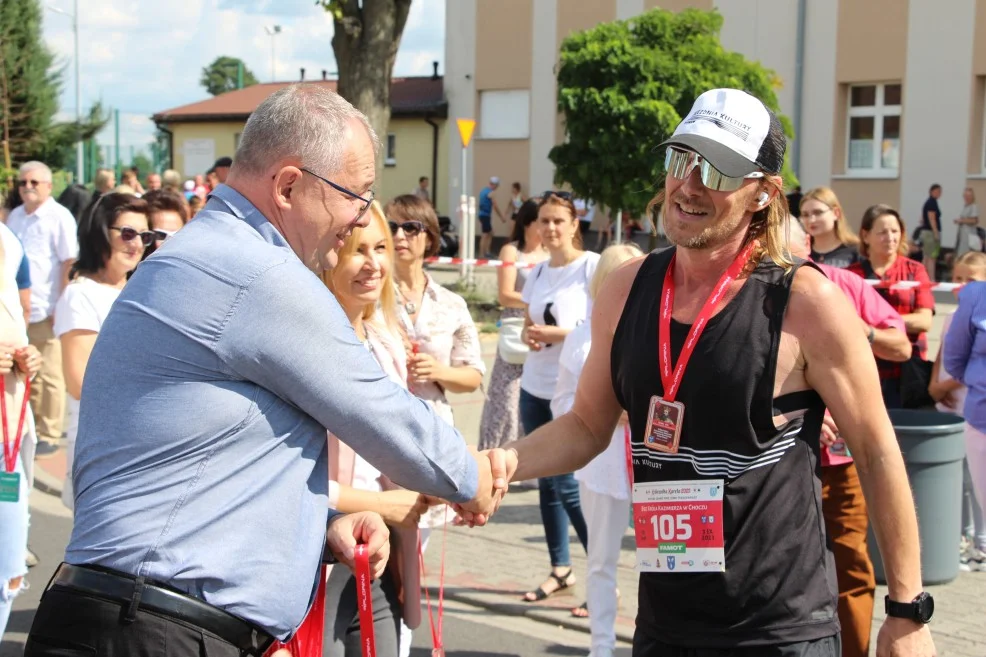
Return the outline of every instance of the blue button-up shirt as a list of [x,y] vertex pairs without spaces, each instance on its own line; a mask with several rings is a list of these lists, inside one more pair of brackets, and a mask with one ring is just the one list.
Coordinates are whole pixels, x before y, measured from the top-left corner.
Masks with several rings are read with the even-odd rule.
[[195,219],[138,268],[109,313],[89,359],[83,385],[74,472],[75,523],[66,558],[70,564],[95,564],[167,583],[285,638],[301,623],[312,598],[327,526],[327,428],[398,484],[460,503],[475,497],[477,468],[460,434],[432,413],[429,406],[390,381],[359,341],[337,301],[257,209],[232,188],[221,185]]
[[968,391],[963,412],[964,419],[976,429],[986,432],[986,282],[972,282],[962,287],[958,297],[959,303],[948,331],[944,338],[942,363],[948,373],[967,386]]

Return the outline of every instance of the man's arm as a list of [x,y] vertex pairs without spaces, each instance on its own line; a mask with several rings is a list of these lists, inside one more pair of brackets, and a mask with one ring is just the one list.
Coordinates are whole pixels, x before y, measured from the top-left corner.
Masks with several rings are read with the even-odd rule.
[[70,280],[69,275],[73,265],[77,261],[74,258],[69,260],[62,262],[61,267],[61,285],[60,289],[63,290],[68,286]]
[[374,466],[401,486],[460,503],[478,498],[489,502],[493,492],[488,459],[482,458],[480,467],[459,433],[434,414],[428,405],[391,381],[359,341],[337,302],[320,281],[295,261],[287,261],[267,269],[242,290],[215,346],[219,357],[240,376],[267,389],[302,410],[349,445]]
[[[896,601],[909,602],[922,591],[917,520],[911,492],[899,447],[883,402],[876,366],[867,341],[853,326],[854,311],[843,294],[817,271],[802,269],[796,274],[784,328],[798,339],[806,362],[805,375],[808,384],[820,394],[853,454],[879,547],[884,559],[890,598]],[[932,643],[927,628],[919,628],[911,621],[890,618],[881,633],[888,632],[887,640],[909,648],[893,655],[929,655],[934,652],[923,649]]]
[[[507,473],[510,480],[517,481],[572,472],[584,466],[608,446],[621,414],[621,409],[613,388],[610,366],[610,358],[614,332],[621,317],[626,299],[643,259],[638,258],[626,263],[609,275],[595,301],[592,314],[592,347],[579,379],[572,411],[541,427],[525,438],[508,445]],[[566,449],[557,449],[564,442]]]
[[939,237],[939,228],[938,213],[933,210],[928,210],[926,214],[928,222],[937,240]]

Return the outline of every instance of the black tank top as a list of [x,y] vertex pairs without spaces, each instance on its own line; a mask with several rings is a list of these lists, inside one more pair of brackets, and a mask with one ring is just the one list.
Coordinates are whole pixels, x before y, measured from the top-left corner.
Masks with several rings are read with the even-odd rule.
[[[634,281],[612,343],[611,366],[616,396],[629,415],[634,451],[634,482],[725,479],[723,510],[726,568],[724,573],[641,573],[636,630],[667,643],[691,647],[750,646],[814,640],[839,632],[836,610],[838,589],[821,508],[819,441],[824,405],[818,394],[810,390],[773,398],[776,365],[783,318],[793,277],[769,260],[762,261],[731,302],[708,322],[687,365],[676,399],[686,407],[678,454],[658,454],[642,445],[652,395],[663,395],[657,351],[659,303],[663,280],[674,250],[669,249],[647,256]],[[671,349],[675,365],[690,326],[671,320]],[[806,415],[775,428],[774,416],[806,408]]]

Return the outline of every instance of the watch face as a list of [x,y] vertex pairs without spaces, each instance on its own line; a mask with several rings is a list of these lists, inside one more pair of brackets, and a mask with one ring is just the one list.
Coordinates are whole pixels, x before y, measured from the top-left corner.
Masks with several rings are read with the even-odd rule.
[[921,623],[928,623],[932,618],[934,611],[934,600],[932,596],[926,592],[923,592],[917,597],[915,601],[917,609],[917,614]]

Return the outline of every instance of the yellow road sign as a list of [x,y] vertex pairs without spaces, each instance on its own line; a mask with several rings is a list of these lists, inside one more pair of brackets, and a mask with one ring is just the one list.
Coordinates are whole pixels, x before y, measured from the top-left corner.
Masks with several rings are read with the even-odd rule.
[[476,123],[475,119],[465,119],[461,118],[457,120],[459,132],[464,148],[469,146],[474,130]]

